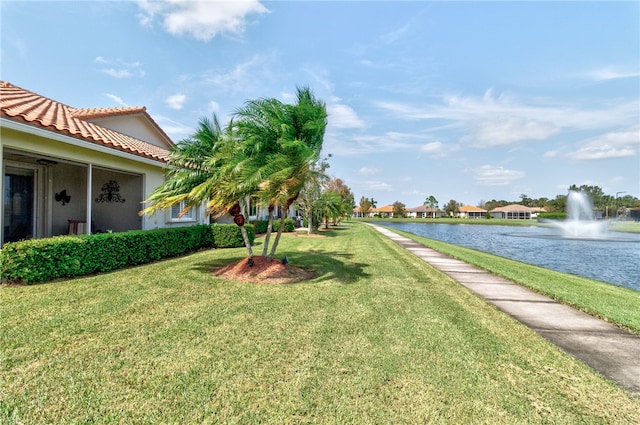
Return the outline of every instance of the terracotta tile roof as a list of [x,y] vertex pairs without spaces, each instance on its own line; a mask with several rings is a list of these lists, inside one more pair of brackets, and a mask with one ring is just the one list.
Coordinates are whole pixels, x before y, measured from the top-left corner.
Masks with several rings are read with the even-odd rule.
[[[165,162],[168,156],[168,150],[88,121],[89,118],[112,116],[143,112],[162,134],[167,136],[158,125],[147,115],[145,107],[77,109],[13,85],[5,81],[0,81],[0,117],[59,133],[95,144],[130,153],[134,155],[158,161]],[[172,143],[168,135],[167,140]]]
[[461,212],[487,212],[487,210],[477,207],[469,205],[465,205],[459,208],[460,213]]
[[377,213],[392,213],[394,209],[392,205],[388,205],[378,208],[372,209],[372,212]]

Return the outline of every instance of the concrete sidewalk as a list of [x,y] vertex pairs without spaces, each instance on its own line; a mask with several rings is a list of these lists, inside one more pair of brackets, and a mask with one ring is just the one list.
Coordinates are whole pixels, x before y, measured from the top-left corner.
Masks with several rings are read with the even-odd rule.
[[370,224],[374,228],[400,245],[482,297],[576,358],[581,360],[598,372],[640,399],[640,336],[631,334],[613,325],[567,306],[476,267],[440,253],[382,227]]

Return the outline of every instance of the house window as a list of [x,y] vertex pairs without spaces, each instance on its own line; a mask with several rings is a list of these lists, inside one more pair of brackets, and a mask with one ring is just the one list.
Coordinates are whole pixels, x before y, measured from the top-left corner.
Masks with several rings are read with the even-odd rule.
[[249,200],[249,216],[255,217],[256,215],[257,217],[258,209],[258,199],[253,197],[252,196]]
[[173,205],[171,208],[171,221],[195,221],[195,213],[193,208],[188,209],[184,214],[180,215],[185,207],[185,202],[183,201],[178,204]]

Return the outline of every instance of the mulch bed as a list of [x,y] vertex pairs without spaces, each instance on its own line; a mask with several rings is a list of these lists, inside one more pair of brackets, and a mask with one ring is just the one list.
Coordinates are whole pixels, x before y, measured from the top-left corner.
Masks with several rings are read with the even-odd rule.
[[249,266],[249,259],[245,258],[212,271],[214,275],[228,280],[260,284],[286,284],[299,282],[313,278],[315,274],[314,270],[309,270],[293,266],[290,264],[283,264],[281,260],[273,258],[270,262],[265,256],[253,256],[253,266]]

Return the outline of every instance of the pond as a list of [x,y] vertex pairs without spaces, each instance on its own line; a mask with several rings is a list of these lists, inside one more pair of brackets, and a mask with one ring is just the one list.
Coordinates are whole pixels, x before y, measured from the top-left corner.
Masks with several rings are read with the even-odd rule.
[[520,227],[492,225],[384,222],[386,226],[432,239],[479,250],[503,257],[562,272],[581,276],[629,288],[640,291],[640,234],[610,232],[611,237],[604,239],[590,239],[566,238],[554,233],[553,229],[538,226]]

